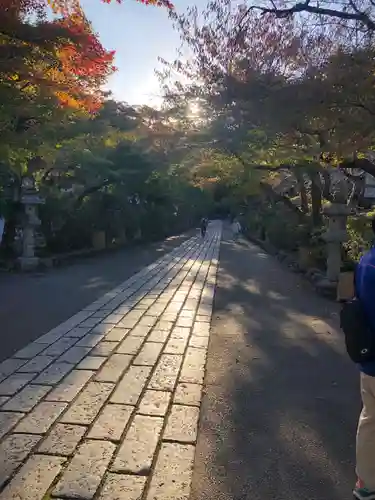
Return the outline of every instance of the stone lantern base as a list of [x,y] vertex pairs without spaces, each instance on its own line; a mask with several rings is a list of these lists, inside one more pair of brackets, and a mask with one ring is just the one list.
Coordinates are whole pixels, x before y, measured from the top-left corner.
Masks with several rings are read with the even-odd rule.
[[21,270],[26,271],[30,271],[34,270],[38,267],[39,263],[39,258],[34,256],[35,257],[19,257],[18,260],[19,261]]

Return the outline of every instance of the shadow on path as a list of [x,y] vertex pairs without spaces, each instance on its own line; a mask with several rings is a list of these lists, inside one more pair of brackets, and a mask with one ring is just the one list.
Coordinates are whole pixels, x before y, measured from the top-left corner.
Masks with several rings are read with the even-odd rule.
[[171,251],[198,231],[194,230],[185,234],[171,237],[162,242],[128,248],[107,254],[94,256],[74,263],[68,266],[38,274],[18,274],[10,275],[0,274],[0,312],[1,340],[0,361],[4,360],[29,343],[67,319],[147,265]]
[[191,500],[302,500],[340,500],[350,497],[354,479],[354,445],[356,422],[360,408],[358,378],[355,368],[346,356],[342,336],[337,327],[337,305],[316,296],[308,284],[282,267],[275,259],[244,240],[234,243],[224,230],[208,358],[205,393],[202,409]]

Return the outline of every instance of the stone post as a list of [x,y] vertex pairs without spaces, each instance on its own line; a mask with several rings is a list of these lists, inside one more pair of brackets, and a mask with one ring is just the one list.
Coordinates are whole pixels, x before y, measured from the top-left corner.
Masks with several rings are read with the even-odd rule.
[[323,235],[323,239],[327,242],[327,263],[326,278],[318,284],[319,288],[334,291],[336,291],[341,269],[342,260],[341,257],[342,245],[347,239],[347,235],[346,226],[347,218],[350,213],[350,209],[346,204],[336,203],[332,203],[332,204],[324,208],[324,212],[328,219],[328,231]]
[[339,276],[341,269],[341,255],[342,245],[347,239],[347,235],[346,226],[347,218],[350,213],[350,209],[347,205],[336,203],[334,203],[324,209],[325,213],[329,219],[328,224],[328,231],[325,233],[324,238],[327,243],[327,279],[332,282],[338,282]]
[[22,185],[22,189],[21,202],[24,206],[24,214],[25,216],[23,230],[23,250],[22,255],[19,259],[22,270],[30,270],[34,269],[38,266],[39,260],[37,256],[35,256],[35,229],[40,223],[37,213],[37,205],[44,203],[43,199],[39,197],[38,193],[35,188],[33,182],[30,178],[26,178]]

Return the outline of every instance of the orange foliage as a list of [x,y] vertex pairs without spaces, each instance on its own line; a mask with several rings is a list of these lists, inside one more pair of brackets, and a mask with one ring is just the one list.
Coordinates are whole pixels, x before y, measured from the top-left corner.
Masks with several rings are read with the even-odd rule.
[[[80,0],[0,0],[0,25],[14,28],[4,30],[7,35],[7,43],[20,44],[20,37],[16,36],[13,42],[8,42],[13,38],[12,33],[17,25],[22,26],[22,19],[27,15],[37,15],[41,19],[45,18],[47,7],[51,8],[55,14],[59,16],[56,20],[42,23],[44,27],[49,26],[49,35],[55,48],[56,63],[46,67],[42,71],[37,68],[30,68],[29,74],[22,74],[22,80],[46,88],[56,96],[61,105],[94,112],[100,107],[102,99],[101,87],[109,76],[115,69],[113,64],[115,52],[104,49],[98,37],[93,31],[80,6]],[[147,5],[164,6],[170,8],[174,6],[167,0],[136,0]],[[63,28],[66,34],[63,38],[57,35],[53,42],[53,28],[56,28],[56,33]],[[12,74],[11,79],[16,82],[22,81],[16,74]],[[100,0],[109,4],[112,0]],[[41,66],[43,69],[43,60],[41,55]],[[123,0],[114,0],[121,4]],[[38,44],[34,47],[38,51]]]
[[94,113],[101,105],[101,96],[100,87],[115,69],[113,65],[115,51],[107,51],[101,44],[96,35],[92,32],[90,24],[84,16],[82,11],[77,8],[75,12],[54,22],[67,29],[72,35],[72,42],[64,44],[58,52],[58,56],[60,64],[58,73],[54,75],[61,81],[62,86],[66,85],[67,89],[65,91],[58,88],[55,94],[62,104],[84,109]]

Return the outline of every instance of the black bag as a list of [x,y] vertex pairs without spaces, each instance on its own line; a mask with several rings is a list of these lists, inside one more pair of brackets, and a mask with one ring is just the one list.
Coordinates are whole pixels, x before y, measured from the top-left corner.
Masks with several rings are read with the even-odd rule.
[[343,304],[340,314],[340,326],[344,333],[347,352],[352,361],[356,363],[362,363],[371,361],[375,361],[375,332],[373,328],[371,328],[367,319],[365,311],[362,304],[358,298],[353,298]]

